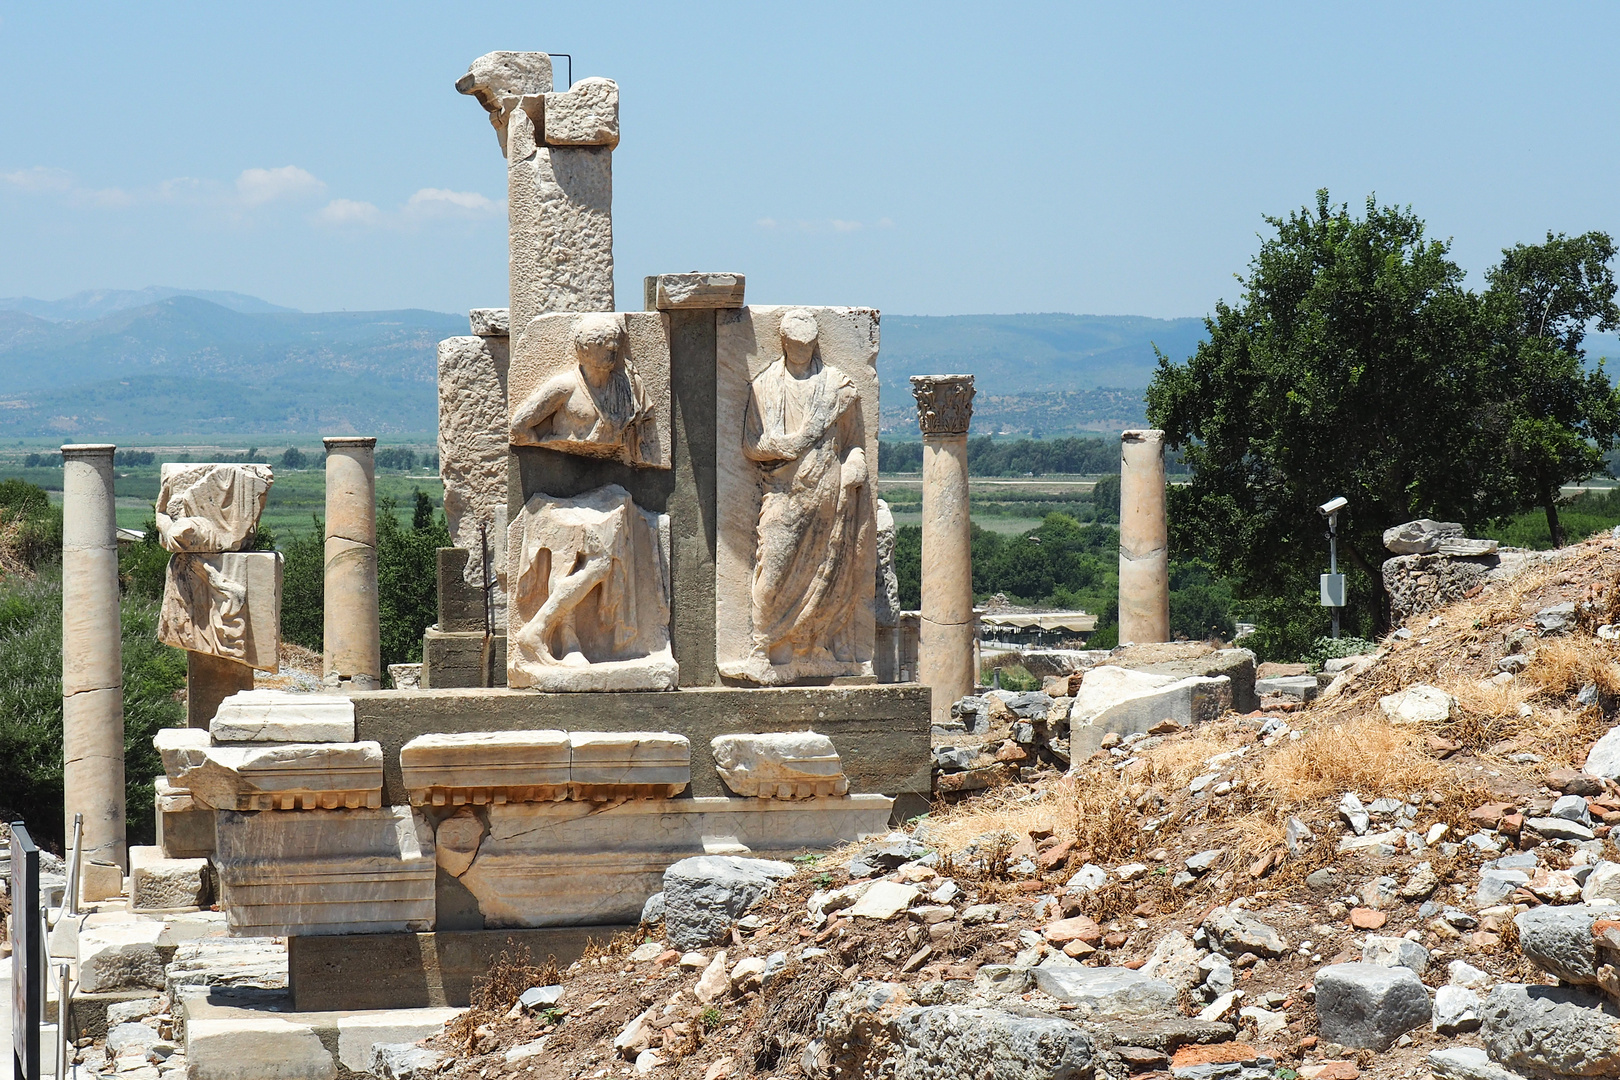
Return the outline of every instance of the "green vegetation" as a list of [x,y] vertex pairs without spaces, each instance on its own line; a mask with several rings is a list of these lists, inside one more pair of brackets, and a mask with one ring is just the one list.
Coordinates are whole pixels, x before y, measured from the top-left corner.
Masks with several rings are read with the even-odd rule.
[[[999,440],[987,435],[970,439],[968,445],[969,474],[974,477],[1091,476],[1118,475],[1120,463],[1118,439],[1075,437],[1044,440],[1036,439]],[[922,464],[922,442],[882,440],[879,445],[879,473],[918,473]],[[1168,453],[1167,468],[1172,472],[1185,472],[1185,467],[1175,453]]]
[[[1620,524],[1620,487],[1574,495],[1559,502],[1557,512],[1566,543],[1574,543]],[[1525,512],[1483,530],[1480,534],[1509,546],[1546,550],[1554,547],[1547,517],[1542,509]]]
[[[1368,638],[1384,628],[1387,606],[1380,573],[1383,528],[1419,516],[1459,522],[1475,532],[1545,501],[1555,508],[1558,484],[1596,468],[1615,440],[1616,399],[1602,370],[1585,373],[1578,331],[1588,317],[1613,326],[1612,244],[1600,234],[1506,251],[1483,296],[1469,291],[1446,243],[1426,239],[1423,222],[1407,210],[1367,203],[1365,218],[1354,218],[1323,191],[1312,208],[1266,220],[1275,230],[1251,262],[1237,304],[1219,303],[1206,324],[1207,338],[1184,364],[1163,355],[1148,394],[1148,414],[1192,467],[1191,483],[1171,490],[1172,544],[1181,557],[1199,556],[1228,580],[1245,613],[1262,628],[1254,643],[1264,656],[1301,656],[1326,631],[1330,614],[1316,603],[1315,576],[1327,568],[1323,522],[1314,507],[1337,495],[1350,500],[1339,520],[1339,549],[1350,597],[1345,629]],[[1550,509],[1548,525],[1555,538],[1560,525]]]

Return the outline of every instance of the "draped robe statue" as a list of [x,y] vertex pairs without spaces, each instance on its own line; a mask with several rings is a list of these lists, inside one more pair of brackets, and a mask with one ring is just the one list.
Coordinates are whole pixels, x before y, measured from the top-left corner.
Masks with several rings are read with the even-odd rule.
[[873,529],[859,395],[848,375],[823,364],[817,346],[818,331],[814,313],[799,308],[784,315],[781,324],[782,356],[752,379],[745,420],[743,453],[760,466],[763,495],[756,531],[756,549],[751,596],[753,654],[737,675],[774,685],[800,678],[860,674],[866,670],[855,653],[853,622],[863,589],[872,588],[858,554],[869,541]]
[[552,376],[527,396],[514,413],[509,440],[515,445],[535,445],[584,456],[617,458],[632,466],[654,464],[660,453],[650,397],[625,348],[625,330],[621,318],[616,314],[596,313],[578,316],[574,344],[577,366]]

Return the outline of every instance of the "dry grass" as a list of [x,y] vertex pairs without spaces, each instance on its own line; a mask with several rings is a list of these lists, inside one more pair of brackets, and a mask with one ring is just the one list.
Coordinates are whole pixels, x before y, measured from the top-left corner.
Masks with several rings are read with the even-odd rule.
[[937,806],[929,817],[926,835],[930,844],[947,856],[959,852],[981,835],[1005,832],[1017,839],[1027,836],[1031,830],[1052,830],[1054,835],[1071,836],[1076,828],[1076,812],[1072,780],[1064,778],[1047,785],[1038,800],[1027,800],[1028,789],[1018,786],[993,789],[961,803]]
[[478,1038],[477,1029],[483,1025],[501,1019],[513,1006],[524,992],[533,987],[555,985],[562,979],[554,957],[548,957],[544,964],[535,964],[529,947],[509,942],[510,948],[502,952],[491,965],[488,974],[474,980],[471,995],[471,1007],[446,1026],[446,1035],[469,1054],[474,1052]]
[[1405,795],[1437,785],[1446,773],[1425,749],[1420,730],[1392,725],[1380,717],[1362,716],[1336,724],[1320,724],[1302,738],[1279,747],[1261,768],[1258,777],[1263,793],[1293,802],[1334,797],[1348,790],[1365,795]]
[[1207,725],[1199,727],[1196,734],[1171,739],[1139,754],[1150,765],[1144,776],[1163,790],[1172,791],[1185,786],[1193,779],[1209,772],[1208,759],[1233,750],[1239,743],[1235,729],[1229,725]]

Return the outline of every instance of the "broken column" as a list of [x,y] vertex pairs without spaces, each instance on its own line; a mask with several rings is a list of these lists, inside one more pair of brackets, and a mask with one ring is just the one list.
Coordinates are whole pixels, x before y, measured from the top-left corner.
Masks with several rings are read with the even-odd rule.
[[972,375],[912,376],[911,381],[924,443],[922,468],[923,482],[921,575],[921,618],[917,680],[932,689],[931,715],[935,724],[948,723],[952,703],[973,692],[976,680],[967,444],[975,382]]
[[81,894],[85,900],[99,900],[119,894],[126,858],[124,744],[118,563],[113,472],[113,444],[77,444],[63,446],[63,629],[64,821],[70,830],[74,814],[83,814],[84,879]]
[[375,437],[330,437],[323,439],[327,451],[326,492],[323,668],[325,685],[361,690],[381,689],[380,631],[378,602],[374,460]]
[[1119,641],[1141,643],[1170,641],[1168,551],[1164,449],[1164,433],[1159,430],[1129,430],[1122,432],[1120,504]]

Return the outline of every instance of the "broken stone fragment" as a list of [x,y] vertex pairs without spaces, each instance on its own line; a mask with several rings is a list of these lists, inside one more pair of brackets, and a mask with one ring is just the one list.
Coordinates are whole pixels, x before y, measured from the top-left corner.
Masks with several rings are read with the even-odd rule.
[[546,144],[552,146],[593,146],[616,147],[619,141],[619,90],[616,82],[605,78],[589,77],[578,81],[566,91],[544,93],[543,137]]
[[163,463],[160,470],[160,491],[154,507],[155,522],[164,548],[173,553],[221,553],[241,551],[255,535],[273,478],[269,465],[224,463],[216,464]]
[[375,742],[350,743],[255,743],[185,748],[176,752],[178,770],[171,779],[189,789],[195,802],[217,810],[301,810],[373,807],[381,806],[382,758],[380,745]]
[[347,743],[354,741],[354,706],[351,698],[341,695],[297,693],[269,690],[243,690],[225,698],[209,726],[210,741],[215,744],[260,742]]
[[571,743],[567,733],[555,729],[419,735],[400,749],[402,779],[412,805],[453,805],[562,800],[568,795],[571,772]]
[[1319,970],[1315,976],[1317,1013],[1322,1037],[1349,1047],[1380,1052],[1388,1049],[1400,1036],[1432,1018],[1432,1008],[1427,989],[1416,973],[1405,967],[1388,967],[1365,963],[1330,965]]
[[690,744],[685,736],[667,732],[573,732],[569,734],[570,752],[570,795],[575,800],[608,801],[629,798],[670,798],[680,793],[690,782]]
[[829,738],[814,732],[789,732],[752,735],[724,735],[714,738],[711,744],[717,769],[728,788],[738,796],[783,799],[822,797],[847,794],[849,784],[843,773],[839,756]]

